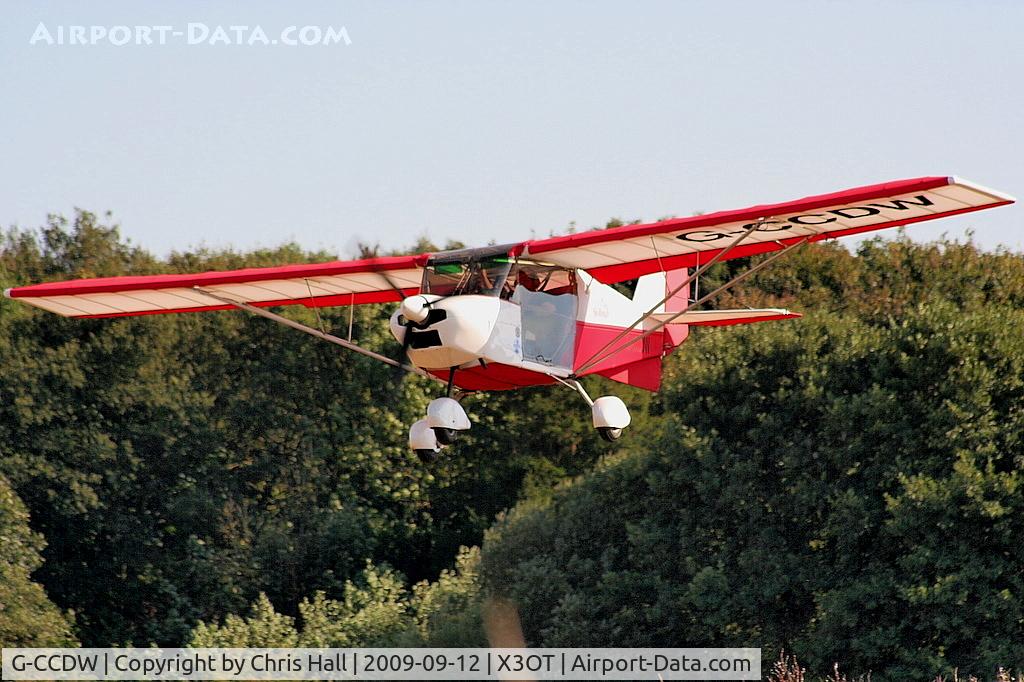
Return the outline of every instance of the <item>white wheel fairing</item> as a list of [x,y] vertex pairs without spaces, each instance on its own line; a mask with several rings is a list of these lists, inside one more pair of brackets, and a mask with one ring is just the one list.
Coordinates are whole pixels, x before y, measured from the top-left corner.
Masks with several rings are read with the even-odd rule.
[[416,422],[410,427],[409,436],[409,446],[413,451],[427,450],[438,451],[442,448],[437,441],[436,436],[432,428],[427,424],[427,420],[423,419]]
[[622,429],[629,425],[631,420],[627,407],[621,399],[615,396],[602,396],[594,401],[592,409],[593,422],[594,428]]
[[424,420],[428,427],[432,429],[439,428],[458,430],[468,430],[472,425],[461,405],[455,399],[444,397],[433,400],[428,407],[426,420]]

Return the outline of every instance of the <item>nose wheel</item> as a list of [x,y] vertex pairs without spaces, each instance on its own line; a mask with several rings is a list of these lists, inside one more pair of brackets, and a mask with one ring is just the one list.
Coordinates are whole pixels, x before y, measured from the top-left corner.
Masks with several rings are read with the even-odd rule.
[[460,433],[469,429],[471,424],[465,411],[457,400],[451,397],[453,393],[455,368],[451,369],[446,396],[432,401],[428,406],[426,418],[418,421],[411,426],[409,436],[409,445],[421,461],[428,464],[436,460],[442,448],[453,444],[458,438]]
[[439,453],[438,451],[430,449],[416,449],[414,452],[420,461],[424,464],[431,464],[437,460]]
[[437,442],[442,445],[452,445],[457,439],[459,434],[458,430],[452,428],[438,427],[433,428],[433,429]]

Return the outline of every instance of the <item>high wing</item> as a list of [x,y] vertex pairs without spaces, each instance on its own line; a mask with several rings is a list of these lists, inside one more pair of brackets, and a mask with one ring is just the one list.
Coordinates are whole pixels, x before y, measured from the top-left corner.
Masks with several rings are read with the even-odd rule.
[[[805,240],[814,241],[903,225],[1013,203],[1013,197],[952,177],[927,177],[870,186],[778,204],[588,232],[509,245],[514,254],[586,271],[605,284],[631,279],[653,272],[698,266],[715,257],[755,224],[761,225],[722,257],[726,259],[776,251]],[[67,317],[109,317],[232,309],[225,299],[260,307],[300,304],[310,307],[399,301],[418,292],[422,271],[430,254],[202,273],[84,279],[19,287],[4,291],[7,296]]]
[[67,317],[88,318],[221,310],[236,308],[224,299],[261,307],[299,304],[311,307],[390,302],[415,294],[419,289],[422,271],[429,254],[383,258],[199,273],[81,279],[19,287],[5,291],[6,296]]
[[584,269],[600,281],[608,284],[659,271],[698,266],[707,262],[758,222],[763,224],[722,258],[737,258],[779,250],[803,240],[816,241],[894,227],[1013,203],[1014,198],[958,178],[942,176],[904,180],[863,187],[781,203],[637,225],[632,225],[525,242],[523,255],[563,266]]

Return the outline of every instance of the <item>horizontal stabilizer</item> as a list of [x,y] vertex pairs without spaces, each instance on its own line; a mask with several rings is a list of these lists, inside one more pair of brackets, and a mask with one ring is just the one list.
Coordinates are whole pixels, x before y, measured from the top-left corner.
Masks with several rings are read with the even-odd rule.
[[654,313],[649,318],[662,322],[670,320],[675,324],[686,324],[694,326],[722,326],[796,318],[802,315],[783,309],[731,309],[686,311],[681,314],[675,313]]

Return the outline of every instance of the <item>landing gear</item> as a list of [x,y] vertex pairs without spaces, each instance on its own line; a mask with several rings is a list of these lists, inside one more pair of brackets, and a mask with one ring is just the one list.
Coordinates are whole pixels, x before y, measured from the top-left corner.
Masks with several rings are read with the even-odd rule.
[[433,430],[438,443],[442,445],[450,445],[454,443],[458,437],[459,431],[453,428],[435,427]]
[[603,396],[593,401],[577,379],[570,382],[564,382],[579,393],[591,407],[593,424],[602,439],[608,442],[614,442],[621,437],[623,429],[630,424],[631,420],[627,407],[621,399],[615,396]]
[[430,449],[416,449],[415,453],[421,462],[425,464],[431,464],[437,460],[438,456],[438,451]]
[[450,372],[446,396],[433,400],[428,406],[426,418],[416,422],[410,429],[409,444],[421,461],[430,463],[436,460],[441,449],[454,443],[461,432],[469,429],[471,424],[464,410],[458,401],[453,397],[455,368],[451,368]]
[[420,460],[425,463],[430,463],[436,460],[441,447],[434,431],[427,423],[426,419],[416,421],[411,427],[409,434],[409,446],[415,453]]

